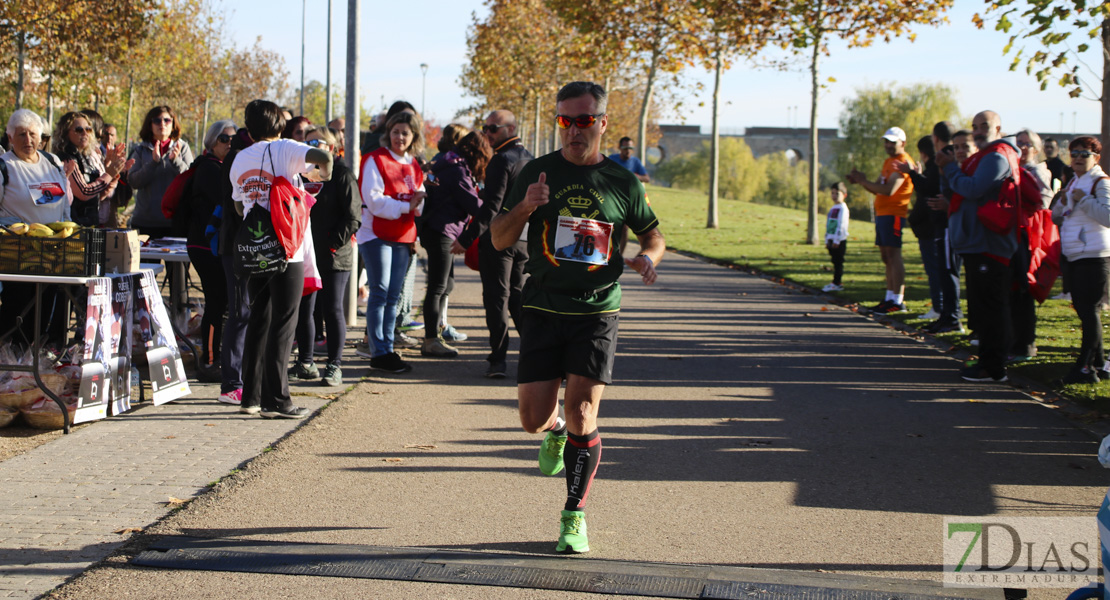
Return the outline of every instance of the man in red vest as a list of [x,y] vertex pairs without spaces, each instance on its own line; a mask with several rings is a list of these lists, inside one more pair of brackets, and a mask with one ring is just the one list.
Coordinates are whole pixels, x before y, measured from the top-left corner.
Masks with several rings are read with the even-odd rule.
[[949,234],[952,251],[962,256],[966,271],[969,312],[979,338],[979,359],[977,363],[962,370],[961,377],[968,381],[982,382],[989,381],[1001,382],[1007,379],[1005,368],[1008,350],[1012,342],[1012,328],[1010,290],[1013,279],[1010,263],[1018,249],[1017,227],[1006,233],[997,233],[984,225],[979,216],[980,208],[998,198],[1004,182],[1013,176],[1007,154],[1021,155],[1012,137],[1002,138],[1000,116],[992,111],[982,111],[974,117],[972,134],[979,151],[960,164],[950,152],[939,152],[936,163],[942,172],[942,188],[953,193],[949,208]]

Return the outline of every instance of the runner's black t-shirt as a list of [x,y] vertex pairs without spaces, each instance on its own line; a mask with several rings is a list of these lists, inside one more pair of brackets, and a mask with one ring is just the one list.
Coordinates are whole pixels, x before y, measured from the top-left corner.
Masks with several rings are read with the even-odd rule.
[[623,257],[619,253],[619,236],[622,226],[627,224],[633,233],[639,235],[658,227],[658,219],[648,204],[642,183],[630,172],[606,157],[596,165],[578,166],[564,159],[560,150],[532,161],[523,168],[501,209],[507,213],[524,198],[528,186],[537,181],[540,173],[546,173],[546,183],[550,190],[549,202],[539,208],[531,215],[528,226],[529,259],[525,270],[531,275],[523,297],[523,307],[557,314],[578,315],[616,313],[620,307],[621,291],[617,281],[624,269]]

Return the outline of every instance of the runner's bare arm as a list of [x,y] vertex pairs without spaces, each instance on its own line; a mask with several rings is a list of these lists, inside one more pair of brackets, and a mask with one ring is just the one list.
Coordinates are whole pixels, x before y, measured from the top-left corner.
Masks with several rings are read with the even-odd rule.
[[665,238],[658,228],[654,228],[641,235],[637,235],[641,248],[641,253],[631,259],[625,259],[625,264],[641,275],[644,284],[649,285],[653,284],[657,278],[656,267],[662,259],[666,248]]
[[496,250],[504,250],[518,241],[532,213],[539,207],[548,203],[549,199],[549,189],[546,183],[546,173],[540,173],[538,180],[534,183],[528,186],[524,199],[508,212],[502,212],[495,217],[490,224],[491,241]]

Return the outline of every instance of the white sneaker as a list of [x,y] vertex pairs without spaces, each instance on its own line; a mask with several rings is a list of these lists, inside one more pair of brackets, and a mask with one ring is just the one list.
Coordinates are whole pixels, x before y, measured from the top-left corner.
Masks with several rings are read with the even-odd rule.
[[826,293],[839,291],[843,291],[844,287],[840,285],[833,283],[829,283],[822,288],[822,291]]
[[932,307],[927,313],[918,316],[917,318],[932,321],[936,320],[940,318],[940,314],[935,311]]
[[1071,301],[1071,293],[1061,293],[1051,297],[1051,299],[1058,300],[1064,300]]

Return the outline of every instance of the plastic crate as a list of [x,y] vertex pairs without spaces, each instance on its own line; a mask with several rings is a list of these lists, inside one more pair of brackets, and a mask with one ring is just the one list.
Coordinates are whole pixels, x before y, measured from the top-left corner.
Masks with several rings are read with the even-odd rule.
[[8,234],[0,236],[0,272],[35,275],[96,276],[103,274],[103,267],[106,237],[103,230],[86,228],[67,238],[34,237],[23,235]]

